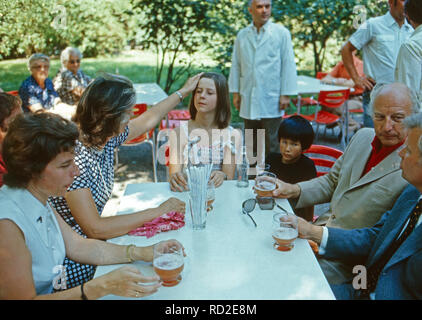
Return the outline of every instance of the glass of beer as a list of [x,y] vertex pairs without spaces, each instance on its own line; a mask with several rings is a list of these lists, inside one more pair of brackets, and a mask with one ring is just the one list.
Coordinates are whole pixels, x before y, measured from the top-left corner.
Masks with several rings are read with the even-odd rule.
[[297,216],[292,213],[278,213],[273,216],[272,238],[275,240],[273,247],[279,251],[290,251],[294,246],[294,241],[298,236],[298,223]]
[[207,212],[211,211],[213,208],[213,206],[212,205],[215,200],[215,186],[213,182],[212,181],[208,183],[207,190]]
[[276,186],[276,175],[270,172],[264,171],[256,175],[254,188],[259,198],[260,197],[272,197],[272,192],[275,190]]
[[169,287],[177,285],[181,280],[181,273],[184,267],[184,259],[183,248],[179,243],[175,242],[160,242],[155,245],[154,248],[153,266],[155,273],[159,276],[163,283],[161,284],[164,286]]

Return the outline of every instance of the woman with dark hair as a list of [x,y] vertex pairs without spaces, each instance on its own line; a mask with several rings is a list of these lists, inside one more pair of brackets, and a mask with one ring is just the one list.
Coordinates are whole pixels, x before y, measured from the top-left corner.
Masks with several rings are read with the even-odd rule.
[[[136,95],[131,81],[125,77],[106,74],[97,78],[85,89],[79,102],[73,120],[78,126],[80,133],[75,161],[79,168],[80,174],[72,183],[64,197],[53,197],[51,202],[56,210],[71,227],[80,234],[89,238],[105,240],[123,235],[162,215],[172,211],[185,212],[185,203],[176,198],[171,198],[164,202],[158,207],[124,215],[105,217],[101,216],[103,210],[112,193],[114,181],[114,152],[124,141],[133,139],[155,127],[160,120],[196,87],[199,75],[190,78],[183,87],[135,119],[130,120],[135,101]],[[92,278],[95,272],[95,265],[79,264],[66,258],[65,263],[69,286],[75,286]]]
[[22,107],[21,109],[22,101],[18,96],[14,96],[9,94],[0,92],[0,188],[3,184],[3,175],[7,172],[2,156],[2,146],[4,138],[6,134],[11,123],[18,114],[22,113]]
[[[239,132],[235,130],[229,125],[231,116],[229,95],[227,81],[223,75],[216,73],[204,73],[200,79],[190,102],[189,110],[192,118],[188,122],[182,123],[180,127],[176,128],[169,138],[170,151],[169,164],[169,176],[170,187],[172,191],[182,191],[187,190],[187,180],[182,172],[183,166],[189,162],[193,163],[212,163],[213,167],[210,180],[217,187],[221,185],[225,179],[233,179],[235,172],[234,150],[236,142],[239,148]],[[200,135],[200,141],[192,146],[191,150],[188,150],[188,140],[193,139]]]
[[[303,154],[312,144],[314,139],[314,131],[309,121],[297,115],[284,119],[281,123],[278,132],[278,136],[280,147],[280,153],[270,153],[265,162],[270,165],[270,171],[276,174],[277,178],[288,183],[295,183],[312,179],[317,176],[316,169],[313,161]],[[311,222],[313,218],[313,207],[308,208],[295,209],[295,214]]]
[[[153,246],[143,247],[117,245],[98,240],[84,238],[72,230],[54,210],[47,201],[50,196],[63,196],[75,177],[80,171],[74,162],[76,141],[79,135],[78,129],[75,124],[52,113],[37,113],[18,116],[11,125],[3,145],[4,158],[8,172],[5,176],[5,185],[0,190],[0,275],[0,299],[96,299],[109,294],[132,297],[140,297],[154,293],[161,285],[157,276],[147,277],[133,267],[123,267],[83,284],[79,287],[54,293],[54,289],[67,289],[63,263],[65,256],[94,265],[102,265],[128,263],[137,260],[152,261]],[[173,244],[181,245],[176,240],[169,240]]]

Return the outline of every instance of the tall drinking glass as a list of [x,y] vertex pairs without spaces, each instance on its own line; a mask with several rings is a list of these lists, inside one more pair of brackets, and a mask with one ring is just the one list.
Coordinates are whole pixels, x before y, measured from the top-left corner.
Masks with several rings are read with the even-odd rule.
[[260,197],[272,197],[272,192],[275,190],[276,186],[276,175],[270,172],[264,171],[256,175],[254,188],[259,198]]
[[178,243],[170,242],[163,242],[157,243],[154,247],[153,267],[155,272],[160,278],[163,282],[162,285],[168,287],[174,286],[178,284],[181,280],[181,273],[184,267],[184,260],[183,249]]
[[292,213],[287,214],[285,213],[278,213],[273,216],[272,236],[274,240],[274,248],[280,251],[290,251],[294,246],[294,241],[298,236],[298,223],[297,216]]

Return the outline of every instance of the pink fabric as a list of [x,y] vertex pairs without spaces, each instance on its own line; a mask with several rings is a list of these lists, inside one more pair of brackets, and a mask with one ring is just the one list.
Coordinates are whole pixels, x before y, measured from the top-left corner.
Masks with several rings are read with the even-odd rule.
[[177,230],[185,225],[184,218],[184,214],[179,212],[170,212],[168,213],[156,218],[150,222],[144,223],[144,226],[138,228],[133,230],[128,233],[129,235],[142,236],[146,236],[148,239],[158,233],[173,230]]

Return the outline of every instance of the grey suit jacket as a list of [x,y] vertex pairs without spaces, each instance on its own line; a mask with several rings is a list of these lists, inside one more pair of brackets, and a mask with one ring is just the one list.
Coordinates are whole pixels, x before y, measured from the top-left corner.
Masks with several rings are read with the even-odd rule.
[[[351,230],[345,230],[334,228],[328,228],[328,238],[324,258],[343,261],[350,265],[364,265],[368,267],[372,266],[398,236],[418,201],[420,193],[414,186],[409,185],[402,193],[392,209],[384,214],[379,222],[371,228],[366,228]],[[382,270],[375,291],[375,299],[422,299],[422,224],[419,224],[397,250]],[[354,291],[354,297],[359,297],[359,291]]]
[[353,137],[342,156],[337,160],[328,174],[311,180],[299,183],[301,191],[296,207],[300,208],[322,203],[330,202],[330,210],[317,220],[317,224],[325,224],[329,226],[350,229],[373,226],[380,218],[382,214],[391,208],[407,183],[401,176],[399,149],[395,151],[388,156],[365,175],[361,177],[363,171],[370,156],[372,149],[371,143],[375,136],[374,129],[365,128],[358,131]]

